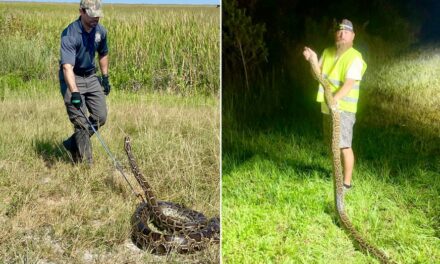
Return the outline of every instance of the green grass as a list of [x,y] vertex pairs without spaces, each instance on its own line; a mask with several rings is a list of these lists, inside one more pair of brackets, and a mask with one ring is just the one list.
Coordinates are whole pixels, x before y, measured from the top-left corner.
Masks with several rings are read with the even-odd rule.
[[[361,112],[367,109],[373,114],[366,116],[368,122],[377,123],[388,126],[393,125],[406,128],[420,137],[438,137],[440,133],[439,111],[440,111],[438,90],[437,88],[440,84],[440,78],[438,78],[438,72],[440,69],[440,63],[439,48],[435,46],[427,46],[408,53],[391,60],[382,61],[373,65],[367,71],[364,94],[365,102],[361,107]],[[376,112],[381,113],[387,117],[375,114]]]
[[[150,262],[169,263],[220,262],[219,245],[214,245],[201,252],[186,256],[173,253],[167,256],[155,256],[138,249],[130,240],[130,220],[138,202],[96,138],[92,139],[94,158],[94,167],[73,166],[66,151],[62,147],[61,142],[73,132],[58,86],[58,67],[60,34],[65,27],[78,17],[78,4],[0,3],[0,123],[0,226],[0,263],[131,263]],[[110,79],[113,89],[107,100],[109,110],[107,124],[99,131],[108,146],[123,165],[132,185],[140,192],[138,185],[132,176],[123,149],[123,139],[128,134],[132,139],[133,151],[137,158],[140,168],[160,199],[180,203],[199,211],[210,217],[220,215],[219,141],[220,119],[218,94],[219,88],[219,10],[213,7],[139,6],[105,5],[105,18],[101,20],[109,32]]]
[[[245,135],[234,134],[231,144],[241,149],[223,155],[222,201],[223,211],[223,261],[227,263],[371,263],[372,259],[355,250],[349,238],[336,223],[333,201],[333,187],[331,177],[331,162],[317,137],[296,136],[288,133],[265,132],[255,133],[250,132]],[[439,197],[440,191],[438,167],[433,166],[434,159],[427,157],[420,157],[412,164],[398,164],[392,159],[402,157],[398,155],[389,159],[385,156],[369,158],[360,153],[354,176],[354,190],[346,196],[347,211],[357,229],[369,240],[402,263],[434,263],[440,256],[438,214],[440,208]],[[401,150],[400,146],[395,146],[392,152]]]
[[[400,263],[437,263],[440,258],[440,140],[439,136],[440,118],[438,109],[437,76],[438,62],[437,49],[426,47],[401,57],[370,65],[361,96],[362,104],[358,113],[353,146],[356,157],[355,171],[353,177],[354,188],[346,196],[346,210],[355,227],[369,241],[384,251],[394,260]],[[229,119],[223,119],[222,184],[222,254],[224,263],[379,263],[373,258],[354,248],[353,243],[338,222],[334,207],[331,158],[329,152],[324,148],[321,133],[321,120],[316,105],[316,113],[301,112],[303,118],[294,117],[287,123],[279,123],[266,129],[244,128],[236,125]]]
[[[220,33],[220,9],[208,6],[183,7],[173,6],[127,5],[113,5],[109,4],[104,7],[105,17],[99,21],[108,29],[109,58],[110,62],[109,74],[115,89],[159,91],[189,95],[195,94],[214,95],[219,93]],[[0,56],[2,60],[0,67],[0,75],[15,75],[25,80],[36,79],[57,81],[61,31],[68,25],[79,17],[78,4],[20,3],[0,3]]]
[[[2,228],[0,232],[0,263],[77,263],[168,262],[193,262],[200,261],[219,263],[219,249],[218,245],[194,255],[184,256],[173,254],[163,257],[158,257],[137,249],[130,241],[130,219],[138,202],[121,176],[114,167],[96,137],[92,138],[95,165],[90,170],[83,166],[73,166],[60,142],[72,133],[73,129],[67,117],[62,99],[57,87],[45,88],[43,84],[35,85],[29,84],[21,90],[3,89],[5,98],[0,105],[0,118],[2,125],[0,130],[0,221]],[[107,145],[123,165],[132,185],[140,189],[131,174],[123,147],[124,136],[129,135],[132,139],[133,150],[142,171],[160,199],[184,204],[211,217],[219,214],[220,203],[219,162],[219,114],[217,101],[202,96],[185,97],[147,93],[137,93],[113,91],[108,98],[109,117],[107,123],[100,132]]]

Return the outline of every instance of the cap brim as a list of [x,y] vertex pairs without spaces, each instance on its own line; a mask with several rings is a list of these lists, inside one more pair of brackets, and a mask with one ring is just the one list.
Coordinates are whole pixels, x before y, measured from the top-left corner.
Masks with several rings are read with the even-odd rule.
[[353,27],[349,27],[351,26],[341,24],[341,26],[340,24],[337,28],[337,32],[339,30],[345,30],[349,31],[354,32]]
[[87,11],[86,12],[88,16],[96,18],[94,17],[104,17],[104,14],[102,9],[97,10],[93,10],[89,8],[85,10]]

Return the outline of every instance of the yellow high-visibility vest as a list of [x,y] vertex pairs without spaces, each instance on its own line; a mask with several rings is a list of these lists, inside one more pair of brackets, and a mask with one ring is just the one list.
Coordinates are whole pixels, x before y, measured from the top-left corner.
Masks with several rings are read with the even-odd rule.
[[[352,47],[347,50],[338,58],[336,58],[336,47],[324,49],[322,57],[322,63],[321,70],[322,76],[330,82],[333,94],[341,88],[345,81],[347,72],[354,60],[357,58],[361,59],[363,65],[361,75],[362,77],[365,72],[367,65],[363,59],[362,54]],[[357,109],[357,103],[359,98],[360,82],[359,80],[354,83],[352,88],[347,95],[339,100],[339,105],[338,109],[349,112],[356,113]],[[324,102],[324,89],[320,83],[316,101],[320,102]],[[328,113],[328,108],[324,106],[322,111]]]

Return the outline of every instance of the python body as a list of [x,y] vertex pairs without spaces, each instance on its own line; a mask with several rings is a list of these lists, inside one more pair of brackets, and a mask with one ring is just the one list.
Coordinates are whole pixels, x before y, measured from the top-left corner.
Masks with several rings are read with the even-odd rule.
[[334,178],[333,176],[334,186],[335,204],[340,221],[344,227],[358,244],[362,250],[368,252],[377,258],[382,263],[395,263],[386,256],[384,252],[367,242],[355,228],[349,219],[344,209],[343,180],[343,176],[340,156],[341,156],[339,144],[340,144],[340,117],[339,110],[331,106],[335,105],[333,98],[329,81],[321,76],[319,66],[315,61],[309,60],[314,78],[324,87],[324,96],[327,104],[330,110],[332,122],[332,140],[331,144],[333,160],[333,170]]
[[[220,221],[218,217],[213,218],[209,220],[201,213],[170,202],[158,201],[152,189],[140,171],[131,150],[130,139],[126,136],[124,146],[133,173],[136,179],[142,188],[146,199],[137,208],[132,218],[132,223],[133,227],[132,234],[132,239],[138,246],[156,254],[168,254],[172,249],[180,253],[192,253],[205,248],[210,244],[220,242]],[[147,224],[151,221],[159,230],[165,230],[165,233],[153,231]]]

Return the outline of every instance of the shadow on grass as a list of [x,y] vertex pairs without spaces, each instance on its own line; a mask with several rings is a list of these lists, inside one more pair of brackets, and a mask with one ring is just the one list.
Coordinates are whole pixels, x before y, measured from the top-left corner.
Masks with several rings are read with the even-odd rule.
[[339,217],[337,214],[337,209],[336,211],[335,203],[333,202],[326,202],[326,204],[324,208],[324,213],[325,213],[330,216],[331,219],[333,223],[334,224],[340,228],[344,228],[343,227],[340,222]]
[[428,171],[437,174],[440,170],[440,142],[435,142],[432,138],[424,139],[416,137],[406,130],[396,126],[382,127],[372,127],[361,123],[356,129],[357,136],[354,140],[353,144],[357,160],[366,164],[370,167],[377,169],[378,171],[385,170],[387,175],[386,180],[394,184],[411,180],[418,181],[418,170]]
[[[306,175],[315,171],[320,174],[331,175],[331,162],[329,159],[329,167],[323,166],[314,161],[305,161],[300,158],[285,157],[283,155],[293,138],[299,142],[298,147],[302,149],[316,148],[308,152],[312,159],[321,158],[331,154],[325,152],[325,147],[320,145],[322,127],[320,116],[310,115],[308,117],[292,119],[288,122],[274,122],[273,127],[267,128],[240,128],[235,131],[228,131],[230,124],[224,125],[222,141],[223,167],[223,173],[227,174],[236,167],[257,155],[272,161],[281,166],[289,166],[302,174]],[[395,184],[404,182],[417,177],[418,173],[407,173],[411,171],[423,170],[438,173],[440,169],[440,140],[429,136],[422,138],[416,136],[403,127],[393,126],[386,126],[366,124],[361,115],[354,128],[353,148],[356,156],[356,163],[362,163],[379,171],[386,169],[388,176],[386,180]],[[261,133],[267,140],[261,139]],[[378,174],[378,178],[384,177]]]
[[37,139],[33,141],[33,146],[37,154],[44,160],[46,167],[52,168],[55,163],[61,161],[67,163],[72,163],[72,160],[68,152],[64,148],[61,143],[51,140],[47,139]]
[[286,160],[287,164],[296,170],[301,172],[301,173],[304,177],[301,178],[306,178],[306,176],[312,174],[312,173],[316,173],[321,176],[321,178],[327,179],[331,179],[333,171],[332,173],[331,167],[326,167],[316,164],[309,164],[303,163],[293,160]]
[[[310,116],[287,122],[276,123],[272,126],[267,124],[264,128],[254,128],[248,127],[235,130],[228,130],[228,125],[224,126],[222,138],[222,155],[223,153],[222,170],[223,174],[228,174],[235,169],[254,157],[258,156],[275,164],[281,169],[295,170],[297,177],[306,178],[312,174],[320,175],[321,178],[330,178],[332,174],[330,157],[327,164],[322,164],[322,158],[326,158],[328,154],[324,146],[320,145],[322,138],[320,127],[321,123],[320,116],[317,116],[318,123],[307,122],[310,118]],[[296,153],[297,149],[305,150],[306,153]],[[289,150],[289,144],[294,144],[295,146]],[[312,159],[319,159],[321,162],[316,162]],[[315,150],[309,151],[310,148]]]

